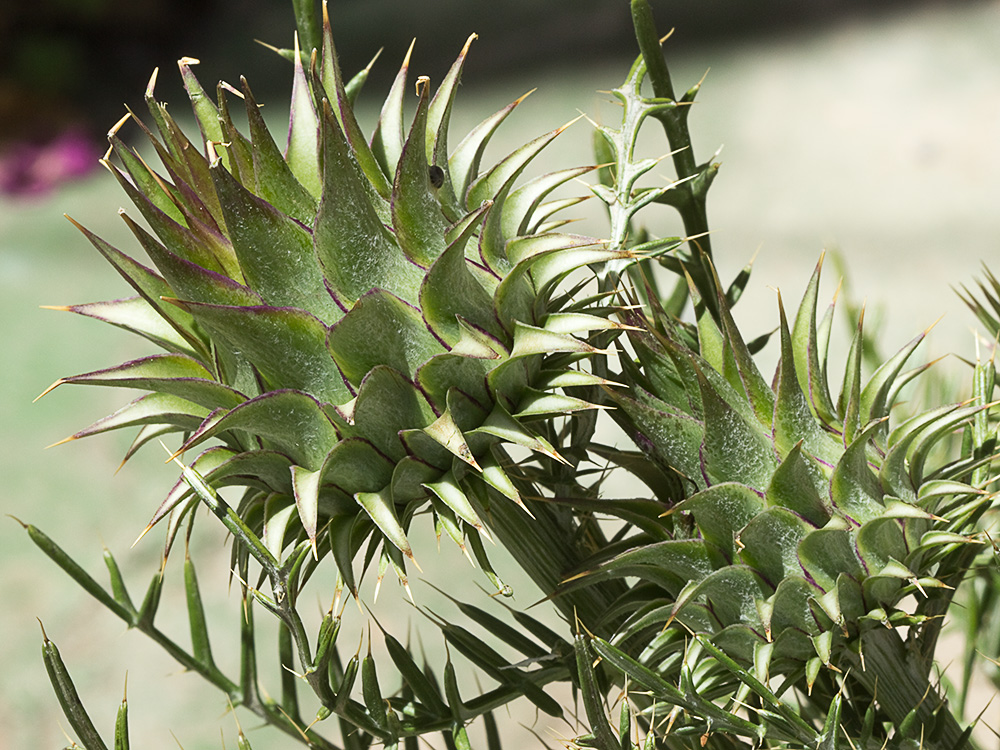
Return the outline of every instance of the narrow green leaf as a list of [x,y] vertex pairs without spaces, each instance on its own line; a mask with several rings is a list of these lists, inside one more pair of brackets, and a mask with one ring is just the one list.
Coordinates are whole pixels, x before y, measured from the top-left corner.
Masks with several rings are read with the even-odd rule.
[[185,224],[184,212],[177,205],[176,190],[168,181],[151,169],[135,151],[124,144],[114,130],[107,136],[114,152],[119,158],[128,173],[128,179],[116,167],[106,160],[102,162],[112,173],[133,200],[138,197],[140,202],[156,208],[165,216],[179,224]]
[[79,585],[88,593],[124,621],[131,624],[133,620],[134,610],[121,604],[87,573],[81,566],[50,538],[35,526],[21,523],[32,542],[51,559]]
[[404,530],[399,521],[389,489],[386,488],[379,492],[362,492],[356,493],[355,498],[382,533],[391,543],[405,555],[412,560],[414,557]]
[[705,435],[704,444],[706,468],[710,477],[717,481],[739,481],[761,492],[769,483],[778,464],[770,441],[755,422],[750,424],[744,415],[724,400],[716,389],[707,379],[703,371],[699,370],[698,377],[705,414]]
[[158,314],[166,321],[186,340],[191,339],[192,321],[191,315],[163,302],[161,298],[173,296],[173,291],[162,278],[147,267],[140,264],[112,246],[79,224],[70,219],[74,224],[115,269]]
[[413,692],[414,696],[430,711],[435,715],[441,717],[446,716],[449,712],[436,685],[429,680],[416,663],[409,649],[405,648],[392,636],[388,632],[382,631],[388,653],[403,679]]
[[134,614],[135,610],[128,592],[120,569],[109,549],[105,545],[104,550],[104,560],[109,572],[112,593],[116,601],[126,609]]
[[205,143],[220,143],[225,140],[219,119],[220,115],[219,110],[208,96],[192,71],[191,66],[200,62],[187,56],[178,61],[178,65],[185,90],[190,101]]
[[577,673],[587,721],[600,750],[620,750],[620,743],[608,721],[604,704],[604,697],[599,689],[591,655],[585,635],[577,634],[574,640]]
[[163,425],[172,425],[184,430],[194,430],[209,413],[207,409],[184,399],[169,394],[151,393],[133,401],[111,414],[55,444],[56,445],[113,430],[148,424]]
[[[537,232],[536,224],[545,214],[537,211],[543,199],[557,188],[592,171],[595,167],[587,166],[549,173],[528,181],[523,185],[510,192],[503,205],[502,232],[504,237],[511,238]],[[574,203],[580,199],[572,199]]]
[[147,390],[170,394],[210,409],[221,407],[231,408],[246,400],[242,394],[216,381],[200,362],[184,354],[160,354],[134,360],[114,367],[59,379],[48,390],[65,383],[103,385]]
[[129,750],[130,746],[128,727],[128,709],[127,696],[124,695],[116,715],[114,744],[115,750]]
[[498,127],[506,118],[531,92],[528,92],[486,119],[471,131],[466,136],[450,156],[448,173],[452,180],[456,197],[470,210],[477,208],[480,203],[474,203],[468,196],[470,186],[478,176],[480,163],[488,143]]
[[821,257],[812,275],[798,310],[791,335],[791,339],[796,372],[801,392],[806,395],[815,414],[827,424],[835,424],[836,414],[825,375],[820,363],[820,344],[817,331],[817,309],[818,289],[823,258]]
[[209,667],[214,667],[207,625],[207,620],[194,565],[186,550],[184,566],[185,589],[193,656],[196,660]]
[[327,13],[324,7],[324,22],[321,73],[322,87],[328,99],[335,104],[333,109],[361,169],[378,194],[388,201],[391,191],[391,187],[357,122],[350,97],[345,87],[340,69]]
[[164,572],[163,565],[165,560],[161,562],[161,568],[152,578],[148,587],[142,603],[139,609],[136,621],[139,627],[152,628],[155,617],[160,603],[164,580]]
[[[800,365],[795,354],[794,341],[789,331],[784,309],[779,295],[780,328],[781,336],[781,356],[773,415],[774,446],[782,456],[787,455],[796,445],[801,444],[805,452],[829,466],[836,465],[841,456],[842,448],[819,423],[808,400],[809,391],[802,391],[802,378],[798,376],[797,371]],[[818,410],[823,419],[832,418],[832,403],[830,412],[823,415],[824,406]],[[819,384],[813,384],[814,391],[819,389]]]
[[462,488],[452,472],[448,472],[436,482],[428,482],[424,486],[431,491],[449,508],[461,519],[479,531],[483,533],[483,524]]
[[293,462],[309,470],[318,470],[338,438],[338,432],[318,402],[306,393],[290,390],[280,390],[266,393],[225,413],[216,412],[195,431],[181,449],[185,451],[227,430],[242,430],[267,440],[271,447],[286,453]]
[[81,701],[68,671],[55,644],[46,637],[43,627],[43,643],[42,650],[43,660],[50,680],[64,714],[72,727],[88,750],[108,750],[98,733]]
[[362,661],[361,666],[362,690],[365,705],[369,714],[380,727],[387,727],[386,705],[382,696],[378,681],[375,663],[370,651]]
[[372,137],[372,151],[386,176],[390,177],[394,176],[402,153],[404,140],[403,111],[403,103],[410,61],[416,39],[411,43],[385,100]]
[[321,177],[319,171],[319,120],[314,101],[302,62],[302,57],[298,48],[298,39],[296,36],[295,43],[294,69],[289,123],[288,140],[285,155],[285,159],[292,173],[301,185],[317,198],[321,192]]
[[183,336],[142,297],[136,296],[115,300],[58,307],[49,306],[45,309],[53,309],[72,313],[97,320],[123,329],[147,339],[162,349],[192,355],[197,354],[190,342]]
[[482,434],[491,435],[504,441],[519,445],[557,460],[563,460],[548,441],[541,437],[532,433],[517,421],[499,403],[494,405],[493,410],[480,427],[466,433],[467,437],[476,434]]
[[[240,77],[246,108],[252,146],[252,153],[256,184],[245,184],[245,188],[255,193],[254,197],[264,205],[269,205],[272,209],[295,219],[309,227],[315,218],[316,198],[297,180],[273,139],[261,114],[260,109],[245,78]],[[218,172],[223,169],[217,165],[213,170],[213,178],[224,206],[229,201],[219,184]],[[232,221],[227,217],[226,222],[232,232]],[[233,192],[232,185],[227,185],[224,190]]]
[[517,149],[495,165],[489,172],[475,180],[470,186],[466,201],[468,208],[474,208],[486,200],[493,199],[501,190],[503,186],[519,175],[535,156],[539,153],[572,123],[571,122],[533,140]]

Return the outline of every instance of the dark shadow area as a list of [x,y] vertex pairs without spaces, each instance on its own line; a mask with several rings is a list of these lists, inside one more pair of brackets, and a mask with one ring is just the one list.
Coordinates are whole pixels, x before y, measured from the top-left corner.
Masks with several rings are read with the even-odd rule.
[[[78,141],[102,144],[104,131],[123,113],[123,104],[139,110],[151,71],[159,65],[158,98],[175,102],[182,96],[174,62],[185,54],[203,60],[196,74],[208,88],[222,77],[236,84],[240,75],[248,77],[259,99],[286,91],[289,72],[253,39],[290,47],[294,25],[289,0],[38,0],[34,2],[7,2],[0,5],[0,154],[6,154],[0,178],[29,193],[31,177],[17,172],[28,153],[10,157],[11,148],[36,148],[69,133]],[[342,65],[348,75],[364,67],[381,47],[384,51],[372,73],[372,83],[382,86],[393,77],[411,39],[417,38],[414,69],[439,80],[471,32],[480,35],[467,62],[466,76],[479,82],[521,75],[546,68],[570,69],[610,59],[620,61],[632,58],[634,45],[626,1],[596,0],[330,0],[330,10]],[[675,52],[707,43],[722,44],[755,35],[776,38],[848,21],[911,12],[920,7],[945,4],[940,0],[886,0],[876,5],[864,0],[830,0],[821,4],[789,0],[679,2],[652,0],[660,27],[678,29],[670,42]],[[75,158],[76,140],[64,147]]]

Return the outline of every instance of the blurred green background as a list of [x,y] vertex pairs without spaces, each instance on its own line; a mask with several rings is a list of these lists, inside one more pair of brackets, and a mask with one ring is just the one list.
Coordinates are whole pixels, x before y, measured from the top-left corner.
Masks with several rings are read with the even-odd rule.
[[[796,300],[822,248],[839,248],[850,269],[853,296],[884,312],[886,350],[896,347],[946,313],[925,354],[973,352],[972,321],[948,286],[971,282],[981,260],[1000,267],[1000,1],[882,4],[876,13],[860,2],[667,3],[653,0],[660,25],[678,27],[667,47],[677,87],[686,87],[710,70],[691,121],[699,160],[725,145],[709,208],[721,276],[729,278],[759,249],[751,287],[736,311],[752,335],[772,328],[776,320],[774,287]],[[115,211],[124,200],[113,179],[99,172],[52,186],[48,194],[0,196],[1,510],[46,530],[102,580],[101,544],[107,544],[127,572],[135,599],[158,567],[161,537],[155,532],[131,551],[129,547],[177,475],[151,448],[114,474],[131,436],[113,435],[42,449],[121,405],[126,397],[97,388],[66,388],[30,403],[52,380],[151,353],[144,343],[91,321],[38,307],[128,296],[129,290],[61,214],[65,212],[124,250],[133,247]],[[198,74],[204,84],[245,74],[281,129],[290,68],[251,40],[289,44],[292,18],[285,2],[142,0],[46,0],[0,8],[0,149],[48,139],[69,127],[100,135],[121,115],[123,101],[138,109],[151,68],[162,67],[157,92],[178,117],[185,109],[173,62],[184,54],[202,59]],[[539,87],[502,130],[492,158],[583,113],[612,122],[616,112],[597,91],[618,86],[633,58],[626,2],[603,0],[410,1],[332,0],[331,11],[344,68],[352,72],[385,47],[364,96],[363,123],[368,128],[411,37],[418,37],[412,71],[438,80],[470,32],[481,35],[470,55],[453,128],[456,135],[530,88]],[[0,665],[0,749],[63,747],[62,719],[40,663],[38,617],[59,646],[101,731],[110,730],[127,669],[134,746],[162,747],[209,748],[234,747],[235,728],[222,699],[97,605],[34,548],[15,521],[0,523]],[[236,600],[226,594],[224,539],[207,533],[192,550],[214,613],[217,659],[226,664],[237,646],[219,639],[236,617]],[[549,166],[589,162],[590,131],[582,120],[546,151]],[[185,644],[186,621],[170,583],[158,622]],[[384,618],[416,618],[396,586],[387,586],[379,601]],[[460,556],[448,547],[436,559],[431,538],[421,562],[453,576]],[[540,722],[534,729],[553,746],[572,729]],[[293,747],[280,735],[250,734],[257,748]],[[654,230],[676,234],[674,218],[665,208]],[[646,143],[652,156],[666,151],[657,132]],[[418,601],[433,594],[424,582],[412,582]],[[530,712],[507,720],[514,731],[534,717]],[[831,265],[823,288],[832,296],[837,274]],[[176,586],[181,572],[175,558],[166,573]],[[600,216],[586,219],[587,231],[601,232]],[[517,597],[521,606],[533,601],[530,589]]]

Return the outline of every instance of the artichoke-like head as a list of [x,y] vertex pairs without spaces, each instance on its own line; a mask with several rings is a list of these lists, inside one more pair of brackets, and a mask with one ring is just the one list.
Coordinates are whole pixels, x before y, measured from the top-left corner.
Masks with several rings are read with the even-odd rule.
[[818,266],[792,326],[780,309],[780,362],[772,383],[763,379],[720,294],[720,320],[703,313],[694,332],[660,315],[648,320],[635,313],[629,321],[646,330],[629,332],[637,360],[624,373],[631,389],[613,392],[622,424],[658,471],[643,474],[662,502],[645,508],[641,531],[611,550],[587,578],[637,576],[640,582],[613,612],[628,618],[618,635],[621,642],[671,623],[675,632],[652,639],[642,658],[668,672],[681,667],[687,631],[708,635],[728,656],[755,667],[762,681],[769,674],[795,674],[810,691],[824,666],[845,671],[857,655],[865,631],[905,625],[918,628],[936,618],[935,597],[947,599],[966,568],[948,561],[968,547],[969,534],[989,500],[972,486],[972,462],[948,463],[940,459],[941,441],[982,417],[983,403],[972,402],[935,409],[890,427],[888,416],[901,387],[925,368],[903,371],[923,333],[874,371],[867,381],[862,377],[862,325],[847,358],[842,391],[835,401],[828,386],[827,354],[832,314],[817,323]]
[[[559,459],[556,449],[525,422],[591,406],[559,390],[597,380],[567,368],[596,351],[586,340],[588,332],[618,326],[555,287],[574,268],[620,255],[584,237],[558,233],[550,215],[576,199],[545,200],[554,189],[587,171],[587,167],[548,174],[514,187],[525,167],[563,128],[528,143],[488,169],[480,166],[486,144],[520,99],[481,123],[450,154],[446,135],[468,43],[432,98],[428,79],[418,79],[416,112],[407,134],[402,126],[409,53],[391,89],[372,140],[363,136],[352,107],[366,72],[344,83],[326,20],[323,47],[309,59],[294,49],[294,79],[287,147],[282,151],[269,132],[250,88],[220,84],[214,103],[191,72],[191,60],[180,60],[180,70],[200,127],[202,144],[192,144],[149,89],[146,96],[154,128],[142,125],[166,172],[156,172],[112,130],[108,165],[152,231],[121,214],[155,268],[148,268],[86,231],[86,236],[136,291],[134,298],[68,308],[139,333],[167,352],[59,381],[136,388],[151,392],[72,437],[140,425],[135,447],[166,433],[184,433],[179,454],[214,441],[190,466],[212,486],[239,485],[248,489],[236,510],[279,560],[287,548],[331,549],[345,584],[356,593],[352,560],[365,542],[405,579],[405,558],[413,558],[406,531],[415,512],[431,509],[438,527],[464,546],[466,533],[481,533],[490,501],[522,503],[504,465],[504,442]],[[179,481],[149,525],[172,513],[175,522],[197,498]],[[246,105],[247,135],[235,126],[231,106],[240,99]]]

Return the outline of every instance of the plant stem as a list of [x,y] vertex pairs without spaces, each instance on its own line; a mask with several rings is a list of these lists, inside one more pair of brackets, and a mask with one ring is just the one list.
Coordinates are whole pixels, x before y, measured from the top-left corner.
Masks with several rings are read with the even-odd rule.
[[317,23],[316,4],[315,0],[292,0],[293,9],[297,27],[300,47],[304,52],[307,59],[312,50],[321,48],[321,40],[320,29]]
[[859,658],[853,675],[871,692],[897,728],[906,732],[911,739],[922,740],[926,746],[948,750],[971,750],[972,746],[947,704],[947,700],[938,694],[926,677],[929,670],[925,660],[908,650],[896,629],[876,627],[862,635],[862,646],[864,658],[864,669]]
[[716,171],[716,165],[697,165],[687,123],[688,113],[699,86],[692,87],[679,101],[676,97],[667,64],[662,51],[661,41],[648,0],[631,0],[632,19],[638,44],[655,98],[676,103],[680,106],[658,108],[652,114],[661,123],[671,150],[677,178],[681,183],[674,189],[671,203],[679,211],[687,237],[698,237],[690,240],[692,261],[685,264],[707,307],[718,320],[718,313],[715,288],[711,268],[712,254],[706,204],[707,191]]

